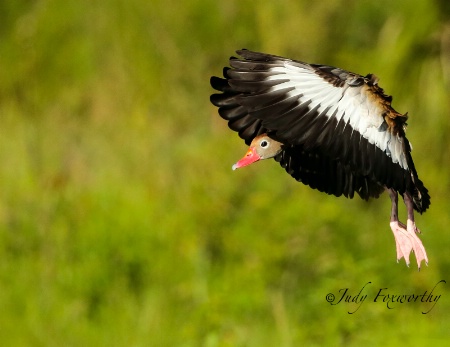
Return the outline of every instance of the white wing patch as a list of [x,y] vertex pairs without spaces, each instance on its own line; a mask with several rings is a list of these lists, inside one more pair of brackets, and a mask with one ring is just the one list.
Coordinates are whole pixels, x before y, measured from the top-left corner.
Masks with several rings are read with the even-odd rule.
[[319,105],[317,112],[323,114],[329,118],[333,116],[339,121],[342,119],[372,144],[373,144],[390,156],[393,162],[398,164],[404,169],[408,169],[402,138],[393,134],[382,126],[384,119],[382,115],[383,109],[377,104],[369,99],[366,93],[363,89],[364,85],[353,87],[347,84],[343,87],[337,87],[327,82],[313,71],[305,67],[295,66],[286,61],[283,67],[278,67],[270,68],[270,72],[277,72],[277,74],[270,76],[265,80],[290,80],[279,84],[270,88],[270,91],[275,91],[289,87],[295,88],[287,93],[287,97],[298,97],[301,104],[310,101],[308,107],[311,109]]

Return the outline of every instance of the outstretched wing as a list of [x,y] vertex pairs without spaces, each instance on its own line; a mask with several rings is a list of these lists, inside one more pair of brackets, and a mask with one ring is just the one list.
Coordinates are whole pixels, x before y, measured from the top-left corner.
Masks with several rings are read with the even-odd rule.
[[329,66],[305,63],[267,54],[242,50],[237,52],[244,59],[230,58],[231,68],[224,68],[224,79],[213,77],[211,81],[212,87],[224,93],[211,95],[211,102],[219,108],[219,114],[228,121],[230,128],[236,131],[248,144],[257,135],[265,133],[288,146],[299,146],[306,151],[311,150],[349,167],[357,175],[363,176],[402,193],[409,189],[412,183],[410,168],[410,147],[403,130],[407,117],[396,112],[391,106],[391,97],[384,94],[383,90],[378,86],[376,77],[372,75],[363,76]]

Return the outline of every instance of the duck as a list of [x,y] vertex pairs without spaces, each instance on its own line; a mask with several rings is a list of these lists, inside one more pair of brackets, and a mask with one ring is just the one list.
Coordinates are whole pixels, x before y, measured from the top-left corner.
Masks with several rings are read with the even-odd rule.
[[[229,59],[229,66],[223,67],[223,77],[211,76],[210,83],[215,92],[210,96],[210,102],[218,108],[218,113],[249,147],[243,158],[231,167],[235,170],[268,159],[274,159],[294,179],[317,191],[338,197],[342,196],[352,199],[356,194],[364,200],[377,198],[386,191],[391,200],[390,227],[395,240],[397,263],[403,258],[409,267],[410,253],[414,253],[419,271],[423,260],[428,266],[428,258],[424,245],[418,236],[421,232],[416,225],[414,212],[423,213],[430,207],[430,196],[427,189],[419,178],[411,154],[412,146],[406,137],[408,113],[401,114],[392,107],[392,96],[386,94],[380,86],[378,77],[373,74],[361,75],[328,65],[312,64],[275,55],[242,49]],[[398,195],[403,198],[407,213],[406,225],[400,221],[398,215]]]

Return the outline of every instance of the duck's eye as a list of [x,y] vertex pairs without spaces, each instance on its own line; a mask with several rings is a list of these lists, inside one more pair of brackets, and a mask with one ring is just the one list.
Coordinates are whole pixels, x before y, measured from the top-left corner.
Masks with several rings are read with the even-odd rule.
[[267,140],[263,140],[260,142],[260,146],[263,148],[266,148],[269,144]]

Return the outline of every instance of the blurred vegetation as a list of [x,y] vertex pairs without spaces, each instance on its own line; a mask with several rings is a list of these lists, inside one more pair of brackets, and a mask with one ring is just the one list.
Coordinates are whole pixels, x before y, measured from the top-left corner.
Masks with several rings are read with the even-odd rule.
[[[450,174],[450,8],[448,0],[352,1],[272,1],[152,0],[106,1],[18,0],[0,2],[0,340],[4,346],[223,346],[424,345],[425,341],[441,347],[449,340],[450,290],[449,218]],[[246,152],[245,144],[223,122],[210,102],[209,76],[219,74],[235,50],[245,47],[306,61],[339,66],[363,74],[376,72],[386,93],[394,95],[394,108],[410,114],[408,136],[414,147],[413,155],[420,175],[432,194],[432,208],[417,220],[431,263],[420,271],[395,262],[395,245],[389,226],[390,201],[387,196],[368,202],[326,196],[295,182],[275,162],[264,162],[232,173],[230,166]],[[419,303],[398,305],[390,311],[383,303],[365,302],[355,314],[347,314],[353,304],[328,305],[324,297],[347,287],[356,294],[368,281],[367,292],[373,297],[381,287],[393,294],[421,294],[443,279],[448,282],[435,290],[443,296],[429,314],[420,314],[430,306]]]

